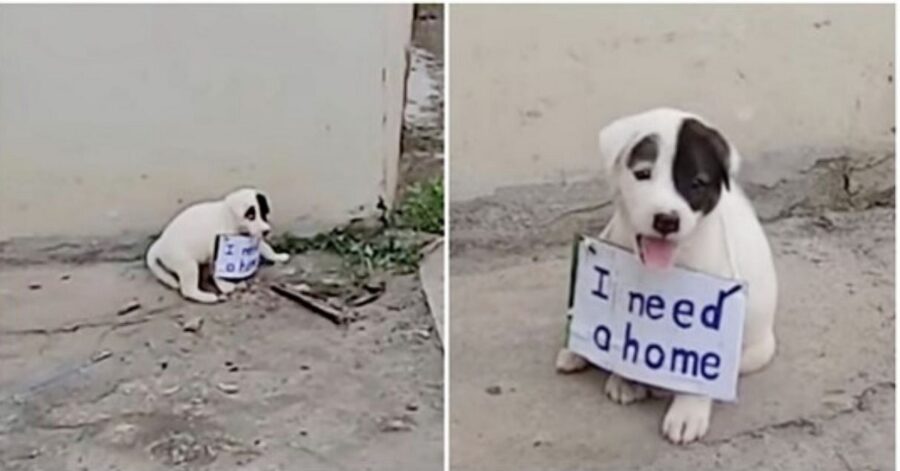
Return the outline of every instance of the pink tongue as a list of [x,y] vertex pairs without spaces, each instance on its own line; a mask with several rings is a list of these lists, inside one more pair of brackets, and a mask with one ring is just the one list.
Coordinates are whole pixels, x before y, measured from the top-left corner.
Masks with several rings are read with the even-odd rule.
[[670,268],[673,264],[675,245],[672,241],[646,236],[641,236],[639,244],[641,253],[641,257],[645,265],[652,268],[661,269],[665,269]]

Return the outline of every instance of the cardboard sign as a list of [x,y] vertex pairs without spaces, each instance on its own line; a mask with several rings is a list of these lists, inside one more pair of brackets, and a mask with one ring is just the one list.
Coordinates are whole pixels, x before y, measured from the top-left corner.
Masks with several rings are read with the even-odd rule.
[[237,235],[218,235],[216,243],[216,251],[214,265],[214,276],[223,279],[244,279],[254,275],[259,266],[259,240],[250,237]]
[[747,284],[676,267],[663,271],[646,269],[634,254],[602,241],[582,238],[575,244],[570,293],[568,348],[600,367],[635,381],[671,390],[704,395],[727,401],[735,401],[747,294]]

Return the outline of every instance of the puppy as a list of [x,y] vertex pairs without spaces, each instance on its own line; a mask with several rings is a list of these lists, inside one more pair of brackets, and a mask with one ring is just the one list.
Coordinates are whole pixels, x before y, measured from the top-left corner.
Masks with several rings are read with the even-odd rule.
[[[762,369],[774,356],[776,345],[773,327],[777,295],[776,274],[769,244],[753,208],[734,179],[740,164],[739,153],[718,131],[697,115],[673,109],[656,109],[614,121],[600,132],[600,151],[603,167],[613,190],[614,215],[600,237],[623,247],[630,247],[648,269],[664,270],[677,265],[721,276],[746,280],[749,285],[740,367],[741,375]],[[711,398],[675,392],[662,424],[662,433],[673,443],[688,443],[702,438],[708,430],[712,406]],[[615,402],[625,404],[646,398],[652,390],[612,373],[606,381],[605,392]],[[586,360],[564,348],[557,357],[557,371],[568,373],[583,370],[588,366]]]
[[219,296],[199,290],[199,265],[211,262],[214,256],[216,237],[221,234],[237,234],[246,235],[260,240],[259,249],[261,257],[274,262],[287,262],[289,255],[276,252],[263,238],[267,236],[271,228],[268,222],[270,208],[267,198],[261,193],[253,189],[239,189],[227,195],[223,200],[199,203],[186,208],[172,219],[161,235],[149,248],[146,255],[146,263],[151,271],[163,284],[180,291],[183,297],[202,303],[213,303],[224,299],[224,295],[234,291],[238,284],[214,277],[215,286],[223,294]]

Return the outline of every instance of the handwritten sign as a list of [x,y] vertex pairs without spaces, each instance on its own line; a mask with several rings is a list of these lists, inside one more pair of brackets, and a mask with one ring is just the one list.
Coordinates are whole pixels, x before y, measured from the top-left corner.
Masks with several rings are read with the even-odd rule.
[[644,268],[634,254],[602,241],[582,237],[575,245],[570,294],[568,348],[598,366],[635,381],[671,390],[704,395],[726,401],[735,401],[747,291],[747,284],[680,268],[661,271]]
[[214,266],[214,276],[223,279],[243,279],[254,275],[259,266],[259,241],[251,237],[236,235],[218,235],[216,243],[216,250]]

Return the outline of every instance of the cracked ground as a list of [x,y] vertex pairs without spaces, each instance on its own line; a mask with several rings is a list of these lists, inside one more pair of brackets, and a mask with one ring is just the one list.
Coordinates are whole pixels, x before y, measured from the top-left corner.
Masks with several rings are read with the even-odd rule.
[[[43,257],[28,263],[29,254],[18,253],[17,262],[0,267],[0,453],[0,470],[217,470],[222,469],[287,470],[440,469],[442,461],[442,355],[418,280],[414,275],[388,278],[385,293],[376,302],[357,308],[358,320],[343,328],[269,291],[266,284],[280,279],[289,268],[265,267],[249,290],[235,294],[227,303],[209,306],[187,302],[154,280],[140,262],[95,262],[59,263]],[[117,313],[135,298],[142,306],[124,314]],[[300,259],[291,262],[295,271],[305,268]],[[5,253],[15,252],[15,246],[6,246]]]
[[555,356],[563,341],[570,244],[574,232],[597,233],[609,216],[602,186],[595,182],[561,185],[534,185],[500,190],[492,196],[451,206],[451,377],[450,402],[451,462],[453,470],[608,470],[687,471],[711,469],[736,470],[891,470],[894,466],[894,331],[894,176],[892,158],[823,159],[801,172],[768,185],[747,185],[771,242],[780,283],[779,308],[775,324],[780,348],[774,362],[761,372],[741,378],[738,403],[715,405],[709,434],[704,441],[681,448],[665,441],[660,431],[666,400],[651,400],[626,406],[615,405],[602,393],[606,374],[595,368],[576,375],[557,375],[554,369]]

